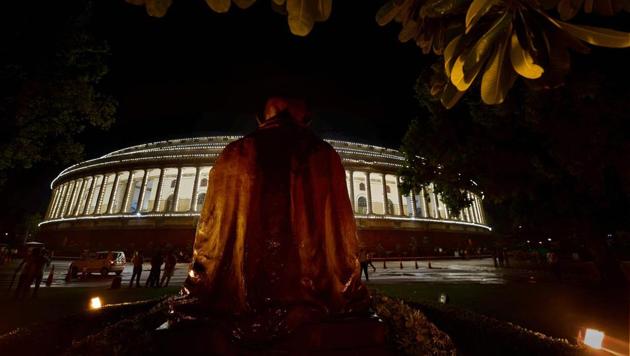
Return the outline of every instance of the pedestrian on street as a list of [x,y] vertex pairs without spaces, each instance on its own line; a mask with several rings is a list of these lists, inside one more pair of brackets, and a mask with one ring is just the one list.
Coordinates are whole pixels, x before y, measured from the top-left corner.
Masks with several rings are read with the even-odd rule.
[[366,281],[369,281],[368,270],[368,260],[367,253],[365,249],[366,248],[361,248],[359,252],[359,259],[361,271],[360,274],[361,277],[361,274],[365,274],[365,277]]
[[367,261],[368,265],[372,267],[374,273],[375,271],[376,273],[376,269],[372,262],[373,253],[372,255],[372,253],[368,253],[367,256]]
[[133,270],[129,285],[129,287],[133,287],[134,277],[136,281],[136,287],[140,287],[140,281],[142,270],[143,262],[143,258],[142,254],[138,251],[135,251],[133,256],[132,258]]
[[161,287],[167,287],[174,272],[175,267],[177,260],[177,259],[175,255],[172,251],[166,255],[164,270],[160,284]]
[[14,296],[16,300],[20,300],[29,292],[30,286],[33,282],[35,278],[36,272],[36,261],[41,253],[41,250],[38,248],[33,248],[24,258],[17,268],[15,274],[20,273]]
[[145,287],[159,287],[159,282],[161,266],[163,262],[163,258],[160,251],[156,252],[151,261],[151,268],[149,276],[146,282]]
[[35,273],[34,276],[34,280],[35,284],[34,289],[32,296],[34,298],[36,298],[41,282],[43,278],[44,270],[46,267],[50,265],[51,260],[50,260],[48,251],[44,248],[34,260],[34,269]]

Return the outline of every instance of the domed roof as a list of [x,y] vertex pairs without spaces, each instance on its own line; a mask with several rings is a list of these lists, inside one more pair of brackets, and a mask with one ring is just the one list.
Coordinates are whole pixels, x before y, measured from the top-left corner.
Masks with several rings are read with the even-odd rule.
[[[197,164],[205,164],[212,165],[226,145],[243,136],[208,136],[169,140],[149,143],[129,147],[114,151],[97,158],[84,161],[64,169],[51,183],[51,189],[63,180],[80,175],[95,174],[103,172],[111,172],[112,168],[118,170],[147,168],[159,166]],[[397,150],[361,143],[339,140],[326,139],[326,141],[333,146],[340,156],[345,167],[354,166],[378,171],[395,172],[404,162],[404,158]]]

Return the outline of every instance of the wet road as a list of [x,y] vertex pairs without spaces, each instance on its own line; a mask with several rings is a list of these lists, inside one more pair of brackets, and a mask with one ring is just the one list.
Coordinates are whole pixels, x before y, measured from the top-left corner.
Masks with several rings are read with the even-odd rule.
[[[528,271],[513,269],[499,269],[494,266],[491,258],[476,260],[452,260],[432,261],[429,269],[427,261],[419,261],[417,270],[414,262],[403,262],[403,269],[400,268],[400,262],[387,262],[387,268],[383,268],[383,262],[374,262],[375,272],[369,267],[370,281],[374,283],[419,282],[464,283],[493,284],[503,284],[509,281],[527,281],[532,277]],[[66,282],[66,275],[71,261],[56,260],[52,263],[55,267],[52,287],[98,287],[109,286],[114,277],[113,273],[105,277],[95,274],[84,279],[74,279]],[[12,263],[8,265],[0,266],[0,290],[8,288],[18,263]],[[170,283],[173,287],[181,284],[185,281],[188,265],[185,263],[178,263]],[[132,265],[128,263],[122,274],[123,285],[128,284],[132,273]],[[143,267],[141,279],[142,286],[149,274],[150,264],[146,262]],[[44,273],[44,282],[48,275],[49,269]]]
[[[74,278],[66,282],[67,271],[71,261],[61,260],[54,260],[49,268],[47,268],[44,274],[44,279],[42,287],[49,274],[50,269],[54,264],[54,270],[53,281],[51,287],[98,287],[109,286],[115,276],[113,272],[106,276],[102,276],[99,274],[93,274],[84,278]],[[0,266],[0,290],[8,288],[18,265],[16,262],[9,265]],[[174,274],[170,281],[169,286],[182,285],[186,277],[188,264],[181,263],[176,265]],[[132,274],[133,265],[128,263],[121,275],[123,283],[123,285],[128,284]],[[149,274],[150,266],[149,262],[143,265],[143,270],[140,281],[143,287]],[[15,282],[17,284],[17,277]]]

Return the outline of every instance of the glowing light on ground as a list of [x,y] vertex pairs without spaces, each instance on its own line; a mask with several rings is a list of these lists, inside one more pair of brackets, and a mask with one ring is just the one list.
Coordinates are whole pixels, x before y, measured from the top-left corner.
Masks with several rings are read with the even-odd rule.
[[102,303],[100,298],[98,297],[94,297],[90,299],[90,309],[93,310],[99,309],[102,307]]
[[604,336],[605,336],[603,332],[598,330],[587,328],[584,335],[584,341],[583,339],[584,344],[598,350],[602,348],[602,343]]

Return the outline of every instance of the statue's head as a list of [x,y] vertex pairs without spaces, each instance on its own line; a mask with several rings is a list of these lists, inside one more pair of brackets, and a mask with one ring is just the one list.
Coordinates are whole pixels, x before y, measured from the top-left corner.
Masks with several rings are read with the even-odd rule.
[[260,126],[267,121],[275,118],[282,117],[289,119],[301,126],[308,126],[310,123],[310,116],[307,109],[305,101],[301,99],[295,99],[283,97],[272,97],[267,100],[262,117],[257,118]]

